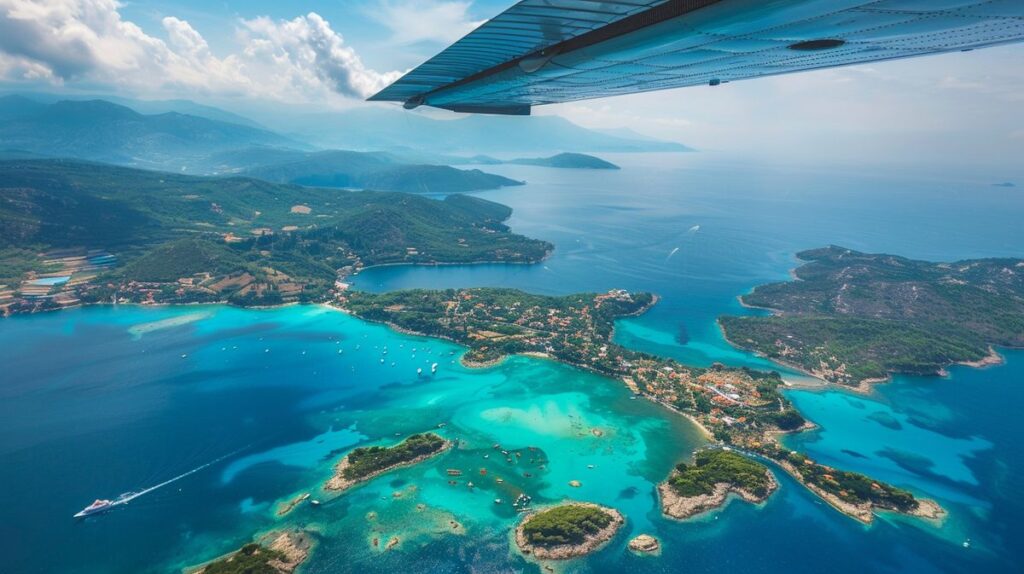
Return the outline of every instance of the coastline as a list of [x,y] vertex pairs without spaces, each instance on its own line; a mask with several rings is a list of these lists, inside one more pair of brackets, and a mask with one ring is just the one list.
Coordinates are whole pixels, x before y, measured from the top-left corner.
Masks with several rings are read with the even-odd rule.
[[[844,501],[814,485],[806,482],[793,465],[787,461],[763,457],[777,465],[798,483],[840,512],[866,525],[871,525],[876,511],[886,511],[921,518],[932,521],[939,520],[947,514],[946,510],[934,500],[914,497],[919,504],[918,508],[908,512],[877,507],[869,502],[863,505],[857,505]],[[785,435],[796,434],[813,430],[819,428],[817,424],[806,419],[804,424],[797,428],[789,431],[779,430],[770,431],[765,433],[766,440],[781,448],[785,448],[779,438]]]
[[[667,403],[644,393],[639,393],[622,378],[598,370],[586,364],[581,364],[565,361],[547,353],[536,351],[528,351],[515,354],[517,355],[552,361],[560,364],[590,372],[619,382],[638,395],[667,409],[671,412],[684,417],[689,420],[708,441],[714,441],[714,434],[692,414],[684,412]],[[440,334],[432,335],[407,329],[388,321],[376,321],[361,317],[340,306],[333,302],[328,302],[321,305],[368,322],[385,325],[399,333],[413,336],[446,340],[464,348],[468,351],[461,355],[459,361],[464,367],[475,369],[482,369],[499,365],[510,356],[508,354],[486,362],[467,361],[465,357],[470,349],[465,343],[448,336]],[[633,317],[642,315],[651,309],[661,298],[656,294],[652,294],[652,299],[650,303],[635,312],[621,317]],[[609,338],[614,341],[614,325]]]
[[[273,559],[266,562],[267,566],[271,568],[278,574],[293,574],[308,558],[314,547],[314,542],[309,533],[296,528],[294,531],[271,531],[259,536],[254,543],[263,548],[278,552],[284,555],[285,560]],[[242,551],[241,547],[240,549],[218,556],[199,565],[184,568],[183,572],[190,574],[203,574],[210,565],[222,561],[228,561]]]
[[334,475],[324,484],[323,489],[327,491],[334,491],[340,493],[359,484],[369,481],[381,475],[399,468],[412,466],[446,452],[454,445],[451,441],[445,440],[441,447],[434,451],[420,455],[412,459],[377,470],[357,479],[349,479],[344,477],[343,472],[350,466],[348,453],[334,466]]
[[372,269],[392,267],[410,266],[415,267],[433,267],[452,266],[501,265],[534,265],[548,260],[554,251],[554,247],[546,252],[543,257],[535,261],[507,261],[493,260],[466,262],[407,262],[379,263],[365,266],[345,277],[355,277],[364,272]]
[[[207,301],[143,303],[137,302],[114,302],[106,301],[84,302],[80,301],[73,305],[49,308],[37,309],[0,315],[0,319],[21,315],[26,315],[100,306],[108,306],[129,305],[147,307],[222,305],[243,309],[275,309],[295,305],[307,304],[316,305],[330,305],[333,300],[333,296],[319,301],[293,301],[272,305],[236,305],[225,299]],[[473,265],[533,265],[541,263],[549,258],[556,249],[552,244],[552,248],[546,251],[543,257],[534,261],[505,261],[495,260],[460,262],[402,262],[373,264],[362,268],[358,271],[348,275],[336,277],[337,281],[345,278],[355,276],[364,271],[380,267],[410,266],[415,267],[427,267]]]
[[[600,549],[612,540],[625,523],[624,517],[615,509],[591,503],[571,502],[564,504],[558,504],[526,514],[520,521],[514,531],[514,536],[516,547],[521,554],[541,560],[566,560],[584,556]],[[599,509],[612,517],[611,523],[596,533],[589,536],[580,544],[566,544],[547,547],[533,545],[526,539],[524,528],[531,518],[541,512],[560,506],[579,506]]]
[[678,470],[673,470],[668,479],[658,484],[656,488],[662,515],[675,520],[686,520],[725,506],[729,500],[732,494],[751,504],[760,504],[766,501],[779,487],[778,483],[770,469],[765,469],[770,481],[768,491],[763,497],[759,497],[750,492],[731,483],[721,482],[715,484],[712,493],[686,497],[679,495],[674,491],[669,483],[669,479],[678,474]]
[[984,357],[976,361],[961,361],[952,364],[959,365],[975,368],[987,368],[985,367],[1000,365],[1005,363],[1005,358],[996,351],[994,347],[990,345],[988,348],[989,353]]
[[[843,384],[828,380],[800,365],[784,360],[768,356],[760,351],[737,343],[730,339],[720,320],[715,321],[723,338],[727,343],[740,350],[747,352],[781,366],[792,369],[822,382],[823,387],[833,386],[839,388],[846,389],[859,394],[867,396],[872,394],[876,385],[892,383],[894,376],[905,373],[890,371],[883,377],[868,378],[859,380],[856,385]],[[925,374],[924,376],[947,376],[946,367],[955,366],[964,366],[974,368],[985,368],[1005,363],[1004,357],[996,351],[994,346],[988,345],[989,354],[981,359],[974,361],[954,361],[949,363],[932,373]],[[794,384],[795,387],[814,388],[809,385]],[[759,307],[749,307],[753,308],[764,309]]]

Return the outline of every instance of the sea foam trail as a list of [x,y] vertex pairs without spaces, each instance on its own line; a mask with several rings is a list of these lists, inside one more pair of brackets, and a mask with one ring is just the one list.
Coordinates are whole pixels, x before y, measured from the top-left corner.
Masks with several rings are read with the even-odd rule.
[[167,480],[139,491],[126,494],[121,496],[114,500],[111,506],[128,504],[127,503],[144,495],[159,489],[198,472],[232,456],[244,449],[239,449],[229,453]]

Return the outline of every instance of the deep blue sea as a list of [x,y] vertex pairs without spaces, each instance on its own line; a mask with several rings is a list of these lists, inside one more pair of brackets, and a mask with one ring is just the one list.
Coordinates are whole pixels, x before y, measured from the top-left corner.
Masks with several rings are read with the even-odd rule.
[[[885,514],[867,528],[835,511],[778,472],[782,488],[761,508],[735,502],[699,520],[678,523],[660,518],[653,487],[703,440],[689,423],[648,402],[632,400],[619,383],[546,361],[519,356],[487,370],[464,369],[457,361],[461,348],[445,342],[403,335],[319,306],[244,311],[223,306],[120,307],[93,308],[0,320],[0,489],[5,493],[0,531],[0,572],[84,573],[174,572],[230,551],[263,532],[299,527],[313,532],[317,546],[302,572],[540,572],[510,548],[508,532],[516,517],[509,507],[492,502],[526,491],[540,504],[569,497],[615,506],[627,517],[627,528],[607,549],[563,569],[586,572],[1019,572],[1024,558],[1024,422],[1024,351],[1005,350],[1006,365],[986,369],[952,368],[949,378],[897,378],[866,397],[839,390],[787,392],[819,430],[787,438],[788,445],[831,465],[865,472],[939,501],[951,512],[941,525]],[[714,321],[722,313],[745,313],[735,298],[760,283],[786,279],[799,250],[830,244],[936,260],[1024,255],[1024,190],[991,186],[1006,179],[1024,182],[1024,173],[1004,173],[779,167],[699,153],[609,156],[624,168],[615,172],[496,165],[488,170],[528,181],[528,185],[479,194],[514,207],[513,230],[555,243],[552,257],[533,266],[388,267],[368,270],[356,278],[357,288],[379,290],[409,287],[510,286],[547,294],[623,288],[658,292],[662,301],[647,315],[619,323],[615,337],[624,345],[697,363],[779,368],[724,343]],[[385,443],[439,426],[464,447],[424,464],[392,473],[334,499],[318,490],[337,458],[356,444]],[[230,453],[226,459],[104,515],[77,522],[70,516],[93,500],[153,485]],[[642,532],[656,534],[664,545],[661,557],[634,558],[624,547],[629,537]],[[489,457],[494,443],[545,455],[545,467]],[[450,486],[443,470],[454,467],[490,471],[473,489]],[[276,514],[280,504],[306,491],[325,498],[320,508],[304,504],[283,518]],[[435,362],[440,366],[435,376],[416,376]],[[386,552],[377,541],[400,540]]]

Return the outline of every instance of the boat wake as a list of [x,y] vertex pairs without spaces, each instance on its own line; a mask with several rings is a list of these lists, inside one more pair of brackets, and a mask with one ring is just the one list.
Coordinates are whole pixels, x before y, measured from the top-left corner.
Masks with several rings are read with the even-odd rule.
[[117,506],[129,504],[129,502],[142,496],[171,484],[186,477],[201,471],[213,465],[238,453],[244,449],[239,449],[229,453],[160,483],[138,491],[124,493],[112,500],[106,499],[98,499],[88,506],[74,515],[75,518],[81,518],[105,512]]

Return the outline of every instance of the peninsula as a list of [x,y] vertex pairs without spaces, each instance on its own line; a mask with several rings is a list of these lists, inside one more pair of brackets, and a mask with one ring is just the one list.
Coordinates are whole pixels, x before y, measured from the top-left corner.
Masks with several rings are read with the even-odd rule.
[[398,445],[389,447],[373,446],[356,448],[341,459],[335,468],[335,475],[324,485],[327,490],[341,491],[397,468],[416,464],[441,453],[451,447],[452,443],[433,433],[411,435]]
[[[644,396],[696,422],[711,439],[784,463],[799,455],[780,446],[778,435],[803,429],[808,424],[780,391],[783,382],[779,374],[713,364],[705,368],[688,366],[673,360],[626,349],[611,341],[616,319],[645,312],[657,301],[655,295],[617,290],[559,296],[542,296],[511,289],[477,288],[438,290],[409,290],[380,293],[346,291],[335,301],[339,307],[367,320],[385,323],[403,331],[450,340],[469,347],[462,360],[471,366],[485,366],[497,363],[510,353],[543,356],[622,381],[637,396]],[[917,511],[920,502],[911,494],[855,473],[843,474],[878,488],[848,490],[844,481],[824,479],[825,474],[835,479],[837,471],[804,458],[791,474],[818,494],[838,497],[867,510],[867,521],[874,507],[912,513]],[[863,512],[848,512],[853,506],[835,506],[853,517],[864,520]],[[751,490],[762,491],[743,481]]]
[[735,452],[722,449],[707,449],[696,452],[692,465],[685,462],[678,464],[668,479],[657,487],[663,513],[667,516],[677,519],[686,519],[719,507],[725,503],[730,493],[734,493],[744,500],[754,504],[763,502],[777,489],[778,485],[769,469],[762,464]]
[[934,264],[885,254],[868,254],[834,246],[798,253],[805,263],[793,272],[794,281],[760,286],[741,298],[744,305],[773,310],[772,316],[721,317],[719,322],[729,342],[799,369],[830,382],[861,388],[870,383],[885,380],[893,373],[924,375],[942,374],[947,366],[959,363],[977,367],[1001,361],[992,346],[1024,347],[1024,259],[982,259]]
[[588,503],[568,503],[530,514],[524,517],[516,529],[515,538],[519,550],[525,555],[544,560],[563,560],[583,556],[595,551],[612,539],[624,523],[622,515],[616,510]]

